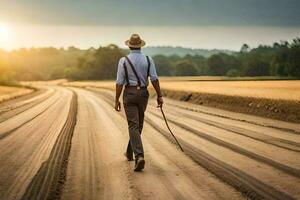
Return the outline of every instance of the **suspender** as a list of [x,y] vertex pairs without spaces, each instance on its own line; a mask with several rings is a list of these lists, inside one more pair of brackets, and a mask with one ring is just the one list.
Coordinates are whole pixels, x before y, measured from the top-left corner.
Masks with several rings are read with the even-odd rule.
[[[137,79],[138,84],[137,89],[140,89],[141,85],[141,82],[139,77],[132,63],[128,57],[126,55],[125,57],[131,68],[133,72]],[[125,76],[127,84],[127,86],[130,86],[128,74],[126,63],[124,61],[123,65],[125,72]],[[149,76],[150,68],[151,62],[150,64],[150,60],[148,56],[146,56],[147,60],[148,67],[147,68],[147,79]]]
[[149,76],[150,68],[151,62],[150,64],[150,60],[148,56],[146,56],[147,61],[148,65],[147,72],[147,79]]
[[138,85],[138,89],[141,87],[141,83],[140,78],[139,78],[137,73],[132,63],[128,57],[126,55],[125,57],[129,64],[133,72],[137,79]]
[[125,73],[125,77],[127,84],[125,85],[129,86],[130,82],[129,84],[129,80],[127,68],[125,63],[124,61],[123,65]]

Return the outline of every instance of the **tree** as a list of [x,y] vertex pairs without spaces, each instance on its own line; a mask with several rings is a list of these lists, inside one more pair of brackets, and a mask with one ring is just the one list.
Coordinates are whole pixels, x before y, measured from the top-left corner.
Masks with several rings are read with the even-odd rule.
[[209,74],[212,75],[218,76],[223,75],[226,73],[227,69],[225,68],[225,64],[221,56],[219,55],[215,55],[211,56],[208,60],[208,62]]
[[[235,67],[234,59],[233,57],[226,54],[220,53],[221,54],[217,54],[210,57],[207,62],[208,64],[208,68],[210,76],[211,75],[217,76],[221,76],[226,75],[226,73],[230,68],[234,68]],[[233,65],[234,65],[234,66],[230,66]]]
[[161,55],[157,55],[153,57],[154,63],[155,61],[156,68],[158,75],[163,76],[169,76],[174,74],[174,68],[173,70],[172,65],[170,59],[168,57]]
[[238,72],[237,69],[230,69],[226,74],[226,76],[233,77],[237,77],[238,76]]
[[192,63],[188,61],[184,60],[179,62],[175,65],[175,75],[178,76],[193,76],[197,75],[197,71],[196,66]]
[[270,74],[270,72],[269,67],[270,67],[269,63],[263,60],[261,55],[255,53],[251,53],[253,54],[250,54],[246,63],[244,63],[244,71],[243,75],[248,76],[269,76]]
[[295,38],[297,39],[294,39],[289,50],[288,57],[288,64],[286,68],[287,68],[287,73],[289,76],[293,76],[300,77],[300,38]]
[[105,47],[100,47],[96,52],[94,56],[94,59],[86,63],[85,62],[84,69],[88,71],[87,75],[87,79],[94,79],[92,80],[101,79],[111,79],[115,78],[119,59],[124,56],[124,52],[117,46],[112,44]]
[[195,65],[197,70],[197,74],[199,75],[203,75],[207,74],[207,60],[204,56],[198,55],[186,55],[186,56],[182,58],[186,60],[187,60]]

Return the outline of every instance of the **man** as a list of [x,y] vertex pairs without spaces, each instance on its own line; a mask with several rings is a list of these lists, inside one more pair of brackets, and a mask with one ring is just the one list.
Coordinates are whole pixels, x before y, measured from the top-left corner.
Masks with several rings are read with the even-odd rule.
[[141,49],[145,44],[138,34],[132,34],[130,38],[124,43],[130,48],[130,54],[120,59],[118,66],[116,85],[116,89],[115,110],[119,112],[121,110],[121,106],[119,99],[123,89],[123,85],[125,85],[125,89],[123,95],[123,102],[127,120],[130,138],[125,155],[128,161],[133,161],[133,152],[135,156],[135,166],[134,171],[140,171],[144,168],[145,162],[144,157],[144,153],[141,136],[144,120],[144,113],[147,106],[149,95],[147,88],[148,84],[148,75],[157,94],[157,100],[158,106],[162,106],[163,100],[155,67],[154,61],[149,57],[141,53]]

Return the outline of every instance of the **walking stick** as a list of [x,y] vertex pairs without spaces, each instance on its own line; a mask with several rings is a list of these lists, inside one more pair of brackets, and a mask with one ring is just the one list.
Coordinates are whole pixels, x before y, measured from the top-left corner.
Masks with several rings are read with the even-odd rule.
[[180,148],[182,152],[184,152],[182,147],[175,136],[171,130],[169,126],[166,118],[163,110],[162,106],[159,106],[162,114],[167,127],[169,131],[173,137]]

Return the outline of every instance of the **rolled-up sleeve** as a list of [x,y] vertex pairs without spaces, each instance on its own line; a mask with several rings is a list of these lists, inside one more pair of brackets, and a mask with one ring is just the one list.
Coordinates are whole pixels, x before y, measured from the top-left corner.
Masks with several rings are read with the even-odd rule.
[[151,63],[149,71],[150,80],[152,81],[154,81],[158,80],[157,72],[156,71],[156,67],[154,62],[152,58],[150,56],[150,65]]
[[125,73],[123,65],[124,61],[124,57],[120,59],[118,64],[117,75],[116,84],[119,85],[124,85],[125,83]]

